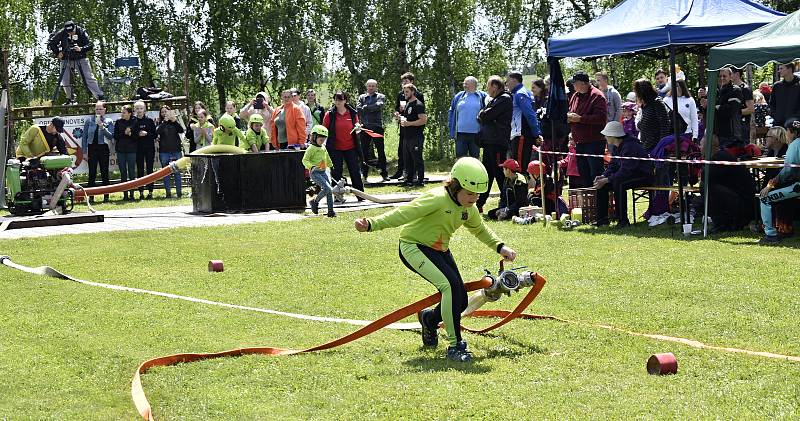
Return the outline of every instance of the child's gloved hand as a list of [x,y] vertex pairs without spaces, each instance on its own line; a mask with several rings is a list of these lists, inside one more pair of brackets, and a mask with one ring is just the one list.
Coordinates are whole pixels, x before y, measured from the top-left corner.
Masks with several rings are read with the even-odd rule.
[[508,261],[514,261],[517,253],[514,250],[509,247],[504,245],[501,249],[500,253],[503,258]]

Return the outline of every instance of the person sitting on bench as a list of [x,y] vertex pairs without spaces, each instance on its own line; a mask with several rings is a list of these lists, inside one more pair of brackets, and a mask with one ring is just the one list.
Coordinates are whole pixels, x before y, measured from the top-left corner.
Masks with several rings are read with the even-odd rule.
[[[713,227],[708,231],[711,233],[723,231],[738,231],[747,225],[754,217],[754,199],[756,191],[755,181],[745,166],[711,165],[709,172],[708,187],[709,201],[708,215],[713,223]],[[717,136],[713,136],[711,150],[716,151],[711,157],[711,161],[727,161],[736,162],[737,158],[726,149],[719,150],[719,140]],[[701,143],[701,149],[704,149],[707,138],[704,137]]]
[[761,217],[765,235],[758,244],[772,244],[781,241],[773,222],[773,203],[800,197],[800,168],[790,166],[793,165],[800,165],[800,141],[797,136],[800,132],[800,120],[793,118],[788,118],[784,125],[787,131],[787,139],[790,143],[785,157],[784,166],[777,176],[770,180],[767,185],[760,193],[760,201]]
[[654,181],[654,167],[652,161],[648,161],[628,159],[619,159],[626,157],[648,158],[648,153],[636,139],[625,133],[622,124],[618,121],[612,121],[607,123],[605,127],[601,132],[605,137],[609,145],[615,145],[615,150],[610,164],[603,174],[595,178],[593,188],[597,189],[597,226],[609,225],[608,207],[609,195],[613,189],[615,204],[615,216],[618,222],[617,227],[621,228],[630,225],[627,210],[627,190],[638,187],[652,185]]

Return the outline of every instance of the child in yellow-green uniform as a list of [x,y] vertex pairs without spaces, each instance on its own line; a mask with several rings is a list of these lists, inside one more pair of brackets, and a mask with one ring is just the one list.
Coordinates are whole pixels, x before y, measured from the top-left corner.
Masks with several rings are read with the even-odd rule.
[[254,114],[250,117],[249,126],[245,134],[245,139],[243,148],[250,152],[257,152],[266,147],[268,151],[269,144],[267,136],[267,131],[263,128],[264,118],[259,114]]
[[333,209],[333,198],[329,175],[327,169],[332,167],[332,162],[330,157],[324,144],[328,136],[328,130],[325,126],[317,125],[312,128],[311,135],[311,143],[305,152],[302,161],[305,168],[309,170],[310,176],[313,182],[318,185],[321,189],[315,198],[310,201],[311,210],[314,214],[318,214],[319,206],[319,202],[322,196],[326,196],[328,209],[327,217],[335,217],[336,215]]
[[458,160],[452,168],[450,178],[443,186],[431,190],[409,203],[377,217],[357,219],[354,224],[358,231],[363,232],[403,226],[400,236],[400,258],[405,265],[434,285],[442,294],[441,302],[433,309],[426,309],[417,314],[422,327],[422,339],[425,346],[438,346],[438,337],[436,331],[440,322],[444,321],[450,345],[447,350],[447,359],[459,362],[470,362],[472,357],[461,337],[460,315],[466,308],[468,300],[464,283],[449,248],[449,242],[453,233],[463,225],[478,239],[510,261],[515,260],[516,252],[505,245],[485,224],[475,205],[479,195],[487,190],[489,178],[487,171],[480,161],[471,157],[465,157]]

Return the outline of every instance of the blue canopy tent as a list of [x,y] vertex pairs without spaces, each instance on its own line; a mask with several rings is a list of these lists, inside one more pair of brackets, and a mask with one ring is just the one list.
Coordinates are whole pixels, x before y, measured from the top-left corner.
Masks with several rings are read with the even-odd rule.
[[[754,30],[785,15],[750,0],[680,0],[672,2],[657,0],[626,0],[593,21],[564,35],[553,37],[548,40],[548,63],[553,63],[562,58],[586,58],[650,52],[664,48],[669,49],[671,86],[675,86],[675,57],[676,47],[685,50],[725,42]],[[679,138],[677,115],[677,96],[673,96],[673,119],[676,143]],[[562,78],[560,67],[551,65],[551,93],[553,88],[554,70]],[[676,155],[681,150],[676,147]]]

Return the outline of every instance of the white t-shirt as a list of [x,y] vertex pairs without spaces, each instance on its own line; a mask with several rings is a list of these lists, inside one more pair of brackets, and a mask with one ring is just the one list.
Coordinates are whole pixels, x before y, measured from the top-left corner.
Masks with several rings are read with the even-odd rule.
[[[692,133],[692,138],[696,139],[700,137],[699,128],[699,124],[696,104],[693,98],[690,97],[678,96],[678,112],[687,124],[687,128],[685,133]],[[671,96],[665,96],[663,103],[667,106],[667,110],[671,113],[672,111],[673,100]]]

